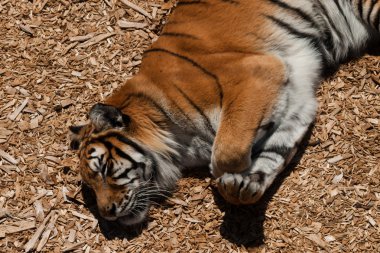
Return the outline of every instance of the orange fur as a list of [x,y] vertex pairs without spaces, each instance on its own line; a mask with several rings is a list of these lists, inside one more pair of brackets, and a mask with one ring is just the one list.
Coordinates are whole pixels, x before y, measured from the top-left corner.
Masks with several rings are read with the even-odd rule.
[[[270,36],[270,25],[259,16],[254,15],[252,11],[258,9],[264,14],[273,12],[273,8],[263,1],[239,0],[240,5],[229,4],[219,0],[208,0],[207,5],[199,4],[186,4],[186,1],[180,1],[158,40],[145,52],[139,73],[125,83],[120,89],[105,100],[104,104],[118,108],[124,114],[129,116],[131,120],[123,134],[127,137],[142,143],[152,151],[168,157],[177,152],[170,142],[174,134],[182,134],[173,131],[173,117],[183,126],[189,125],[201,133],[198,122],[201,113],[210,120],[216,112],[218,119],[218,126],[211,126],[213,142],[211,162],[214,176],[219,177],[225,172],[241,172],[249,167],[252,143],[260,123],[267,116],[275,102],[280,89],[286,78],[283,64],[278,57],[266,54],[266,49],[262,39]],[[95,190],[101,215],[106,216],[110,203],[118,203],[126,191],[112,187],[112,182],[104,182],[100,175],[95,175],[87,163],[86,153],[89,149],[87,142],[81,144],[81,173],[84,180]],[[95,127],[90,125],[79,134],[79,139],[91,138]],[[229,196],[224,197],[230,201]]]
[[[95,190],[100,211],[106,216],[111,203],[120,203],[131,185],[128,174],[139,170],[141,174],[135,175],[135,193],[142,188],[141,183],[148,182],[164,189],[172,187],[180,175],[182,164],[193,166],[211,161],[211,173],[216,177],[219,191],[227,201],[237,204],[250,204],[257,201],[297,151],[297,145],[303,137],[315,116],[316,104],[314,89],[324,74],[335,68],[351,54],[362,52],[371,36],[368,25],[379,29],[378,3],[374,1],[310,1],[220,0],[180,0],[159,38],[144,54],[140,72],[104,101],[105,105],[97,104],[90,111],[90,124],[74,136],[81,141],[81,171],[83,179]],[[91,145],[96,142],[109,146],[95,151],[95,155],[87,160],[86,155]],[[109,179],[108,170],[113,172],[120,181]],[[90,144],[91,139],[101,135],[108,137],[98,139]],[[126,186],[121,189],[113,187],[117,184]],[[134,145],[135,150],[131,151],[126,147]],[[123,164],[125,160],[133,161],[129,165]],[[111,164],[104,156],[112,157]],[[91,159],[99,161],[89,164]],[[140,160],[136,163],[132,156]],[[129,213],[120,211],[122,215]]]

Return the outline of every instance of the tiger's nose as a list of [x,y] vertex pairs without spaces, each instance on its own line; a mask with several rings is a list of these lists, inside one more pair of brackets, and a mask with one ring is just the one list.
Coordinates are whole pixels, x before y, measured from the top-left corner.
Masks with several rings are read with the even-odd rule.
[[117,219],[116,212],[116,204],[114,203],[110,203],[100,206],[98,206],[99,212],[102,217],[108,220],[115,220]]

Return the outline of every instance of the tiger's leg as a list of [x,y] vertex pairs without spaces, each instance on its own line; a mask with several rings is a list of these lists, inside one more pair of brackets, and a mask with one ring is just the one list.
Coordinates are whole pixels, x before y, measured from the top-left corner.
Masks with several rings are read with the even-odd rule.
[[[281,88],[284,83],[284,68],[282,63],[277,57],[261,55],[246,58],[235,67],[241,71],[239,74],[239,80],[229,81],[234,85],[224,86],[225,95],[223,99],[223,104],[220,122],[212,150],[211,165],[211,172],[216,179],[227,172],[232,173],[238,173],[247,170],[251,165],[251,150],[256,133],[262,120],[270,109],[274,104]],[[249,70],[243,75],[244,68]],[[231,76],[236,74],[227,74]]]
[[[289,111],[285,113],[284,117],[271,135],[265,140],[258,153],[253,159],[252,165],[249,169],[241,173],[226,173],[217,180],[218,189],[222,196],[229,202],[235,204],[252,204],[259,200],[266,190],[272,183],[278,174],[286,167],[297,151],[298,145],[303,138],[314,118],[317,106],[316,100],[312,91],[310,91],[306,99],[307,103],[299,103],[289,107]],[[297,97],[292,98],[299,100]]]

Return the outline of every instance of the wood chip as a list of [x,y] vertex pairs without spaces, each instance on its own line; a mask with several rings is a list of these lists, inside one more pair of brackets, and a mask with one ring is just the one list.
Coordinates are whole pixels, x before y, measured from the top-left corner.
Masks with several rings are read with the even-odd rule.
[[334,157],[327,160],[328,163],[336,163],[344,159],[345,158],[341,155],[338,155]]
[[367,215],[366,218],[370,224],[374,227],[376,226],[376,222],[371,216]]
[[352,157],[352,154],[346,154],[344,155],[338,155],[334,157],[327,160],[327,162],[333,164],[345,159]]
[[12,121],[16,119],[19,114],[20,114],[27,104],[29,100],[29,98],[26,98],[16,110],[7,117],[12,120]]
[[88,33],[90,34],[79,36],[69,37],[69,40],[72,42],[83,42],[88,40],[94,37],[95,34],[93,33]]
[[168,201],[172,202],[172,203],[184,206],[188,206],[188,205],[185,201],[175,198],[169,198]]
[[72,71],[71,74],[72,75],[76,77],[81,77],[82,76],[81,72],[76,71]]
[[185,217],[182,219],[190,222],[193,223],[201,223],[202,221],[192,218],[186,217]]
[[305,237],[314,242],[320,247],[324,249],[327,247],[326,242],[322,240],[320,236],[316,234],[310,234]]
[[4,151],[5,150],[0,149],[0,157],[4,158],[6,160],[14,165],[17,165],[18,163],[18,161],[13,157]]
[[36,117],[34,118],[30,121],[29,126],[30,129],[34,129],[39,127],[39,119],[40,118]]
[[75,103],[76,102],[71,99],[65,99],[61,101],[61,104],[62,108],[66,108]]
[[9,215],[7,210],[2,208],[0,208],[0,219],[1,219],[8,216]]
[[76,238],[76,231],[74,229],[70,229],[69,232],[68,238],[68,242],[73,243],[74,243],[74,242]]
[[117,34],[114,32],[110,32],[112,33],[106,33],[98,35],[78,45],[79,47],[84,48],[91,46],[100,42]]
[[62,161],[58,158],[53,156],[45,156],[45,159],[49,161],[53,162],[57,164],[60,164],[61,162]]
[[332,181],[333,184],[337,184],[338,183],[342,180],[343,176],[343,173],[340,174],[335,176],[334,177]]
[[54,229],[55,223],[58,218],[58,214],[55,214],[51,219],[49,223],[46,227],[46,229],[43,233],[39,242],[36,249],[37,252],[40,252],[43,248],[47,242],[52,231]]
[[76,47],[79,43],[80,42],[76,42],[72,43],[63,49],[62,54],[62,55],[66,55],[70,50]]
[[19,25],[19,26],[21,30],[33,36],[34,36],[34,32],[30,26],[22,24]]
[[47,192],[48,191],[44,189],[42,190],[37,194],[39,195],[37,195],[32,198],[28,200],[28,204],[32,204],[33,203],[37,200],[41,199],[42,197],[46,196]]
[[34,10],[35,13],[40,13],[44,8],[49,0],[39,0],[41,1],[37,1],[37,5]]
[[0,225],[0,231],[4,232],[6,234],[11,234],[16,233],[35,228],[35,221],[20,221],[16,223],[11,225]]
[[35,214],[37,222],[38,221],[43,221],[45,217],[45,215],[43,207],[40,201],[39,200],[35,200],[33,204],[35,209]]
[[75,211],[72,211],[72,214],[77,217],[84,219],[93,221],[97,221],[95,218],[85,215]]
[[86,243],[87,242],[79,242],[77,243],[65,246],[62,250],[63,253],[72,251],[78,249]]
[[127,0],[121,0],[121,2],[125,4],[127,6],[143,15],[149,18],[150,19],[152,19],[152,16],[150,14],[140,7]]
[[0,112],[1,112],[10,107],[14,105],[17,101],[18,100],[14,99],[10,101],[3,106],[0,110]]
[[328,235],[324,237],[324,240],[327,242],[331,242],[336,240],[336,238],[335,237],[331,235]]
[[37,229],[33,236],[30,239],[24,246],[25,253],[26,252],[28,252],[36,248],[38,242],[41,235],[45,229],[47,223],[54,214],[54,212],[51,212],[43,221]]
[[144,23],[135,22],[131,22],[123,20],[120,20],[116,23],[120,26],[118,27],[124,28],[141,29],[147,27],[148,24]]

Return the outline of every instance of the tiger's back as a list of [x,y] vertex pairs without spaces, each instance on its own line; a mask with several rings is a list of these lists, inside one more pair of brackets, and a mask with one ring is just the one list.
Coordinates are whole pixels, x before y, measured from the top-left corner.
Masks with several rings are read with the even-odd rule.
[[[315,117],[316,107],[315,89],[325,74],[331,71],[350,57],[363,54],[371,42],[377,41],[379,36],[380,2],[367,0],[296,0],[184,0],[179,2],[173,14],[158,40],[145,52],[139,73],[105,101],[105,105],[95,106],[90,112],[91,123],[96,130],[78,139],[98,139],[98,135],[117,132],[125,137],[124,141],[109,142],[99,152],[112,161],[99,160],[99,164],[83,163],[102,178],[114,175],[124,175],[131,170],[142,169],[121,166],[116,160],[132,159],[131,153],[140,153],[135,149],[127,149],[133,142],[144,150],[144,156],[138,156],[142,160],[137,163],[151,172],[140,179],[142,184],[122,184],[137,196],[144,182],[153,182],[157,190],[174,185],[183,167],[210,164],[212,174],[217,179],[219,191],[227,201],[237,204],[247,204],[256,202],[291,159],[297,150],[299,143]],[[125,217],[133,211],[133,204],[128,204],[116,187],[113,193],[108,190],[113,186],[107,186],[107,196],[118,195],[117,199],[106,201],[105,206],[112,207],[104,216]],[[103,188],[97,188],[97,196],[102,196]],[[82,151],[89,147],[82,143]],[[129,121],[121,120],[127,115]],[[114,164],[120,165],[116,170]]]

